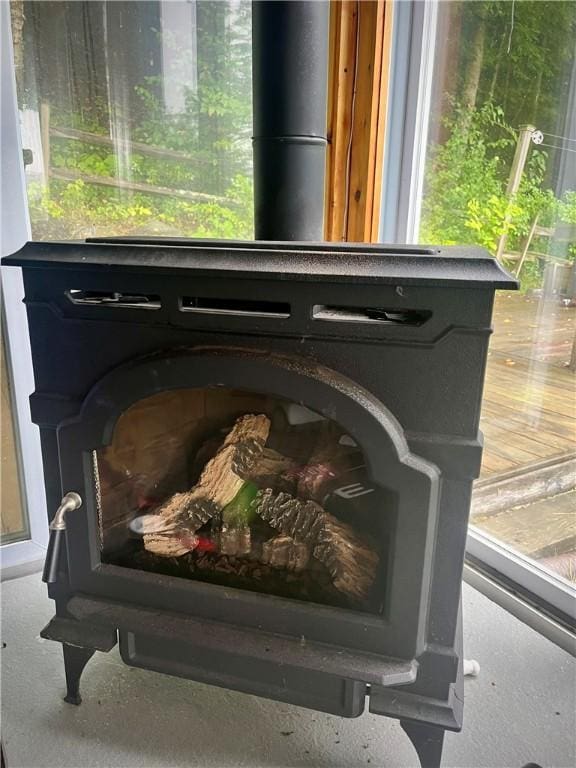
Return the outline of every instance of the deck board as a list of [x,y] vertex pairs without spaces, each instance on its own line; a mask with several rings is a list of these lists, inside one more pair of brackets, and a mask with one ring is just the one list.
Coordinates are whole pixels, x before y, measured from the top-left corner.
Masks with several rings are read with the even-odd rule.
[[481,422],[485,443],[481,478],[494,478],[500,473],[529,466],[533,462],[576,454],[576,407],[575,374],[567,368],[576,328],[576,308],[563,306],[557,299],[544,300],[506,293],[496,296],[494,316],[494,330],[488,359]]
[[556,495],[553,500],[545,499],[530,505],[506,511],[496,515],[479,515],[475,517],[474,524],[499,539],[506,542],[520,552],[533,557],[538,557],[542,551],[551,550],[550,554],[561,554],[572,551],[576,533],[576,517],[574,513],[576,502],[576,491]]

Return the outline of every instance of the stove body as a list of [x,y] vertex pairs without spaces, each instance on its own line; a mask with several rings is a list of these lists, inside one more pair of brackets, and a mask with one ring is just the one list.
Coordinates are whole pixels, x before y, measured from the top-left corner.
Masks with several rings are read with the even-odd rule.
[[[63,550],[56,553],[49,592],[56,614],[42,635],[63,643],[69,702],[79,703],[79,675],[95,650],[107,651],[118,641],[126,663],[350,717],[369,711],[400,719],[425,765],[439,764],[444,729],[460,730],[462,717],[460,591],[472,483],[479,473],[482,447],[478,426],[494,291],[516,285],[487,254],[477,249],[428,249],[324,244],[117,240],[80,243],[31,243],[3,262],[23,269],[36,388],[31,398],[32,419],[40,427],[48,508],[53,516],[66,492],[79,493],[82,506],[66,514]],[[331,434],[329,452],[346,455],[344,471],[333,474],[320,502],[339,531],[353,530],[369,548],[352,553],[361,569],[374,559],[369,589],[359,590],[355,574],[347,593],[317,584],[326,575],[324,565],[302,572],[275,569],[237,557],[219,558],[211,551],[154,559],[134,533],[134,519],[192,483],[174,479],[162,490],[166,466],[187,446],[186,473],[204,440],[242,414],[265,413],[285,444],[313,433]],[[201,396],[202,412],[188,429],[193,409]],[[137,434],[118,448],[121,430]],[[294,533],[290,552],[303,541]]]

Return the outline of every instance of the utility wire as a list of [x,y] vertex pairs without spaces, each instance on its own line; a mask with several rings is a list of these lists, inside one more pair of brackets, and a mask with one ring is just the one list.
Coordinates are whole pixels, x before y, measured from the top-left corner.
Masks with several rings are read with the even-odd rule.
[[542,134],[546,136],[559,139],[565,141],[573,142],[576,143],[576,139],[571,138],[563,136],[553,134],[545,132],[542,131]]
[[576,149],[565,147],[558,146],[542,142],[537,146],[542,146],[552,148],[561,151],[576,153]]

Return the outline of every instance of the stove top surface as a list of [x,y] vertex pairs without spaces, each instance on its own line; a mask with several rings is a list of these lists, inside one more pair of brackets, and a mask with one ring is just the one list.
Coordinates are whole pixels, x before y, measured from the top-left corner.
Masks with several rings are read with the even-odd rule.
[[423,283],[435,285],[463,285],[485,284],[493,289],[515,289],[518,283],[483,249],[473,246],[422,247],[395,245],[376,245],[352,243],[275,243],[259,241],[228,241],[139,238],[113,238],[85,241],[47,242],[30,242],[17,252],[3,259],[3,265],[30,268],[104,268],[122,271],[149,270],[177,273],[193,271],[198,274],[258,278],[273,277],[284,280],[362,283]]

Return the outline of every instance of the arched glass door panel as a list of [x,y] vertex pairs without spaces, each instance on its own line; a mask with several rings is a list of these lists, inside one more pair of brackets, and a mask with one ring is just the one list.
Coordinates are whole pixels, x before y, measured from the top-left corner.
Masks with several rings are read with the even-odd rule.
[[301,405],[282,398],[221,387],[170,390],[139,400],[118,418],[110,444],[94,452],[102,562],[110,564],[341,607],[380,613],[383,609],[387,548],[395,514],[394,495],[371,481],[362,449],[339,424]]

